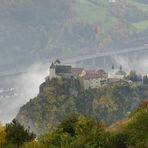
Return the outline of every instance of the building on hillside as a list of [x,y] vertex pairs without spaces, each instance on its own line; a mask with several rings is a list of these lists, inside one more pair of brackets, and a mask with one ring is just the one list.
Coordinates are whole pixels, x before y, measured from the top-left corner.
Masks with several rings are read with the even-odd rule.
[[72,68],[72,66],[66,65],[60,65],[54,64],[52,63],[50,67],[50,80],[54,78],[58,78],[62,77],[67,78],[71,78],[72,74],[71,72]]
[[83,85],[84,89],[95,88],[101,87],[104,83],[105,85],[105,83],[107,79],[107,73],[103,70],[97,70],[99,71],[91,70],[86,70],[88,71],[83,70],[80,76],[81,81]]
[[84,69],[82,68],[72,68],[71,71],[73,77],[78,78],[81,74]]
[[120,79],[124,79],[127,75],[127,73],[121,69],[115,73],[115,77]]
[[98,70],[97,72],[101,77],[106,78],[108,77],[108,73],[104,72],[106,71],[102,69]]
[[49,74],[50,75],[46,77],[45,80],[52,80],[54,78],[61,78],[61,77],[70,79],[71,77],[78,78],[84,69],[82,68],[73,68],[72,66],[68,65],[64,65],[56,64],[52,63],[50,67]]
[[128,75],[127,74],[124,70],[123,72],[121,65],[120,68],[118,71],[114,69],[109,73],[108,77],[111,78],[126,79],[124,78]]
[[95,88],[97,88],[105,85],[116,84],[132,84],[132,81],[126,80],[125,78],[127,74],[122,69],[122,67],[119,68],[121,69],[115,72],[114,70],[114,74],[110,75],[103,70],[104,69],[96,70],[86,70],[82,68],[73,68],[72,66],[68,65],[64,65],[56,64],[52,63],[50,67],[50,75],[45,78],[47,82],[47,80],[52,80],[54,78],[67,78],[69,79],[73,77],[75,78],[79,78],[84,89]]
[[133,82],[131,80],[127,80],[118,78],[108,78],[107,80],[107,84],[112,84],[110,85],[115,84],[122,84],[131,85]]

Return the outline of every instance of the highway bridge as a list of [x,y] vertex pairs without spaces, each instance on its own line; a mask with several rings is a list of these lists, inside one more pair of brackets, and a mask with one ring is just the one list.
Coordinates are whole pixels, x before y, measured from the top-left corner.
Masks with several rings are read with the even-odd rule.
[[128,53],[126,54],[136,53],[138,54],[140,52],[146,52],[144,51],[148,52],[148,48],[147,45],[143,45],[145,46],[142,46],[134,48],[123,49],[117,50],[118,49],[111,51],[103,52],[99,52],[94,54],[84,55],[76,57],[74,57],[64,60],[60,60],[63,62],[61,63],[68,64],[72,64],[85,61],[88,60],[92,60],[97,58],[104,57],[119,55],[122,55]]
[[[95,59],[101,59],[101,61],[103,57],[104,60],[103,61],[104,63],[102,64],[106,65],[106,59],[108,59],[108,57],[119,55],[126,55],[124,54],[129,55],[127,54],[132,55],[136,53],[138,58],[140,52],[142,55],[146,55],[147,54],[148,56],[148,44],[145,44],[145,45],[134,48],[123,49],[117,50],[117,49],[112,51],[100,52],[92,54],[84,55],[79,56],[66,59],[67,60],[63,59],[59,59],[61,60],[61,63],[66,64],[76,64],[76,65],[80,63],[84,62],[84,66],[85,64],[85,62],[90,61],[95,64]],[[4,77],[20,75],[27,73],[28,73],[28,70],[19,70],[21,71],[17,71],[10,73],[1,74],[0,77],[0,78],[4,78]],[[48,68],[49,63],[50,63],[56,59],[51,59],[46,63],[44,64],[46,65],[45,68],[47,66]]]

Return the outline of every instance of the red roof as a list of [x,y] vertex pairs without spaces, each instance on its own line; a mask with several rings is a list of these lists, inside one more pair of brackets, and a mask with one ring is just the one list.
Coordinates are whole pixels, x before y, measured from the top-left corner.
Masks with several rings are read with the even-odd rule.
[[87,72],[86,70],[86,74],[82,77],[84,80],[89,80],[93,79],[104,78],[105,76],[103,75],[107,73],[103,73],[105,72],[103,69],[103,71],[89,70]]
[[73,73],[80,74],[82,73],[83,69],[84,68],[72,68],[71,72]]
[[98,74],[102,75],[107,74],[103,69],[101,69],[97,71],[98,73]]

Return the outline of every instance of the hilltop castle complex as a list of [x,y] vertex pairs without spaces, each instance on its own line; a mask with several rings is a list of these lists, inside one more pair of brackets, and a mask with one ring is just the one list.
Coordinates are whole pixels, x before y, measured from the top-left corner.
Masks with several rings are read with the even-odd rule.
[[125,79],[126,75],[127,75],[126,72],[123,71],[121,67],[117,72],[113,72],[109,74],[102,69],[98,70],[85,70],[84,68],[74,67],[70,66],[72,65],[66,65],[56,64],[52,63],[49,70],[49,76],[46,77],[46,81],[49,80],[51,80],[55,78],[65,78],[69,79],[73,77],[74,78],[79,78],[79,79],[83,85],[84,89],[93,88],[97,88],[106,85],[114,83],[131,84],[132,82],[128,80]]

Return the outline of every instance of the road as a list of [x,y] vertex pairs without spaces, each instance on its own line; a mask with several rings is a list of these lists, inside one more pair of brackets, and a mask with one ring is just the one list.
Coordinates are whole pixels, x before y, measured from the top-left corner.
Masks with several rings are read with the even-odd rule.
[[[98,58],[101,57],[105,57],[109,56],[122,54],[127,53],[135,52],[137,51],[148,50],[148,47],[140,46],[139,47],[133,48],[123,49],[117,50],[117,49],[113,51],[105,52],[99,52],[94,54],[84,55],[83,55],[76,57],[69,58],[65,60],[66,59],[61,60],[60,58],[61,62],[61,63],[66,64],[73,64],[78,62],[87,60],[92,59]],[[7,76],[19,75],[29,72],[26,70],[27,71],[23,70],[25,71],[19,71],[19,72],[17,71],[12,73],[8,73],[1,75],[0,76],[1,79],[2,77]],[[44,63],[47,65],[53,61],[51,60],[52,61],[48,61],[48,63]]]
[[[146,49],[144,46],[139,46],[141,47],[131,48],[119,50],[117,50],[106,52],[100,52],[93,54],[80,56],[78,57],[73,57],[65,60],[61,60],[61,62],[67,64],[67,63],[70,64],[75,63],[81,61],[89,60],[90,59],[94,59],[96,58],[109,56],[122,54],[127,53],[138,51],[146,50]],[[148,50],[148,47],[147,49]]]

